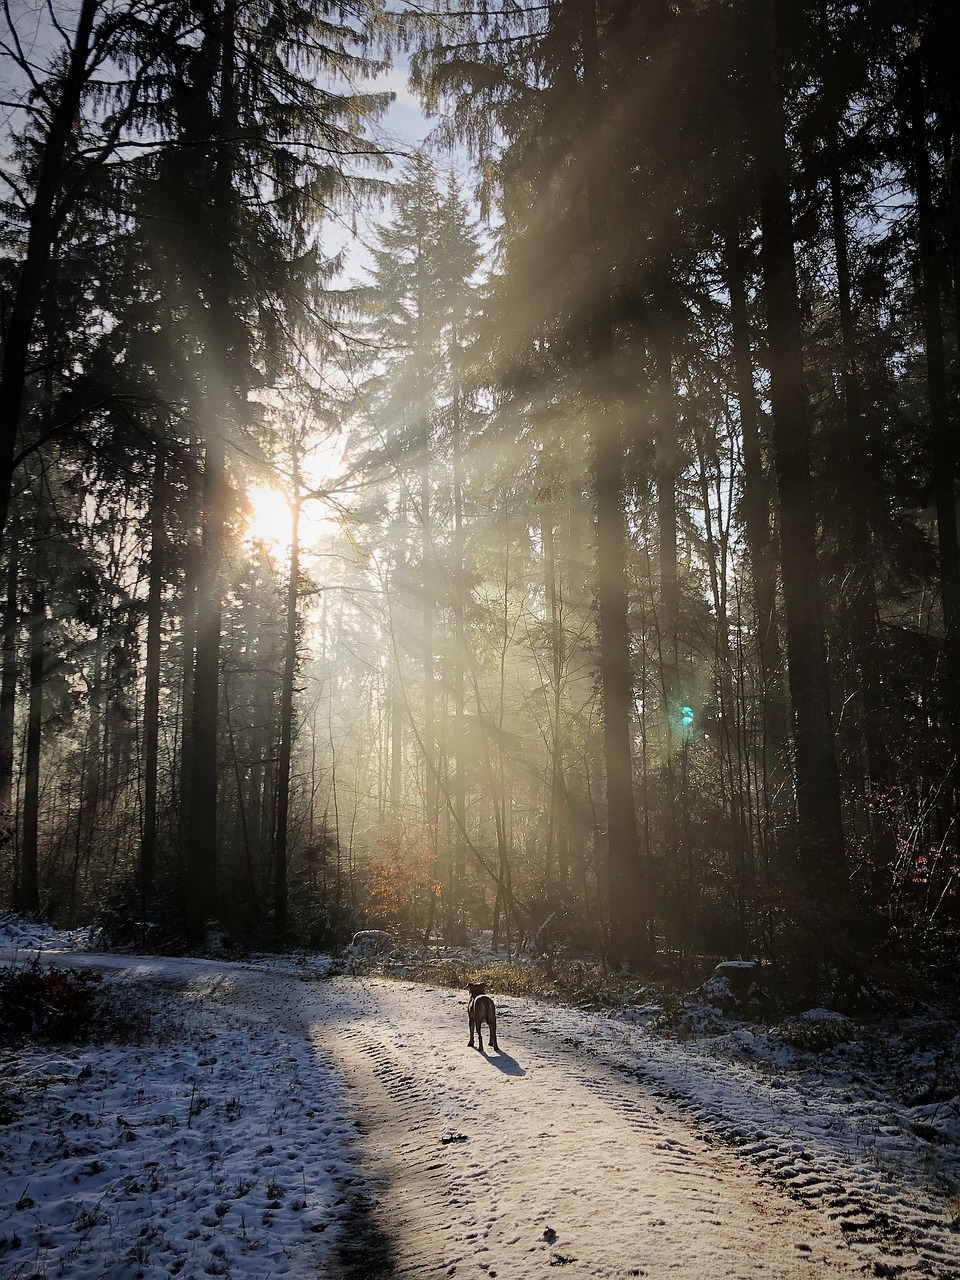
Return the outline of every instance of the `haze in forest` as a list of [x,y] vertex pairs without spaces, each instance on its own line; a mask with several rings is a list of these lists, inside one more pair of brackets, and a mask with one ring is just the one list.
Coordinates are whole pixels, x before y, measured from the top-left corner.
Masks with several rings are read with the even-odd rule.
[[9,5],[0,24],[4,183],[0,287],[0,522],[4,607],[0,664],[0,890],[5,905],[64,926],[100,921],[114,943],[201,948],[214,932],[236,946],[340,948],[362,927],[449,946],[486,932],[509,959],[519,946],[647,973],[716,955],[771,961],[805,984],[898,957],[937,966],[957,945],[960,558],[956,508],[958,350],[957,15],[948,4],[578,0],[493,5],[79,0]]

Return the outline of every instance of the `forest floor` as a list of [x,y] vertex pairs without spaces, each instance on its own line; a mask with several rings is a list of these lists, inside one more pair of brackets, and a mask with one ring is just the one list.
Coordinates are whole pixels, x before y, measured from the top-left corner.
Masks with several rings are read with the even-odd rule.
[[96,999],[110,1014],[89,1042],[55,1044],[30,1037],[0,1042],[0,1278],[319,1277],[329,1280],[399,1277],[543,1278],[562,1267],[566,1276],[794,1280],[862,1275],[960,1280],[960,1099],[957,1024],[924,1007],[896,1023],[859,1024],[823,1009],[765,1028],[724,1012],[709,985],[669,1008],[641,993],[612,1013],[508,996],[498,998],[500,1053],[467,1048],[465,993],[373,973],[341,973],[324,957],[229,962],[92,953],[78,949],[82,939],[0,920],[0,964],[93,967],[103,975]]

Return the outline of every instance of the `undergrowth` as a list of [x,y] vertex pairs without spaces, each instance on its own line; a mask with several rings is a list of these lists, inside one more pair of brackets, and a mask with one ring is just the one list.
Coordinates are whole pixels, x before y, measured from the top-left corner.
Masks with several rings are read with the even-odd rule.
[[565,1004],[616,1007],[622,1004],[624,994],[636,988],[637,977],[613,973],[598,964],[589,964],[579,961],[549,966],[501,963],[474,964],[458,959],[440,959],[404,969],[404,977],[415,981],[456,989],[465,989],[468,983],[485,983],[491,993],[512,996],[557,1000]]
[[136,995],[121,985],[103,979],[103,975],[93,970],[61,967],[54,963],[42,964],[38,957],[24,965],[0,968],[0,1038],[11,1039],[25,1037],[62,1043],[84,1043],[92,1040],[121,1042],[142,1038],[148,1029],[149,1019]]
[[87,1038],[96,1010],[94,990],[102,978],[97,972],[61,967],[54,964],[41,965],[38,957],[25,966],[0,969],[0,1034],[39,1036],[52,1040],[67,1041]]

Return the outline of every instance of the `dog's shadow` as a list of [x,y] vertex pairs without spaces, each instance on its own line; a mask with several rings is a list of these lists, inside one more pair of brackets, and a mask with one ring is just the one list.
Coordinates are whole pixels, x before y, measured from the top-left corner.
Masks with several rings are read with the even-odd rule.
[[501,1050],[491,1053],[486,1050],[482,1050],[483,1056],[490,1064],[495,1066],[505,1075],[516,1077],[524,1077],[526,1072],[515,1059]]

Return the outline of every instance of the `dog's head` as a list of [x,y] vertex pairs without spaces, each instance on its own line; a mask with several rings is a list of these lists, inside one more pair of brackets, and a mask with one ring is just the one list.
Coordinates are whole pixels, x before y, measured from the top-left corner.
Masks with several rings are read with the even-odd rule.
[[485,994],[485,984],[481,983],[468,983],[468,992],[472,1000],[478,996]]

